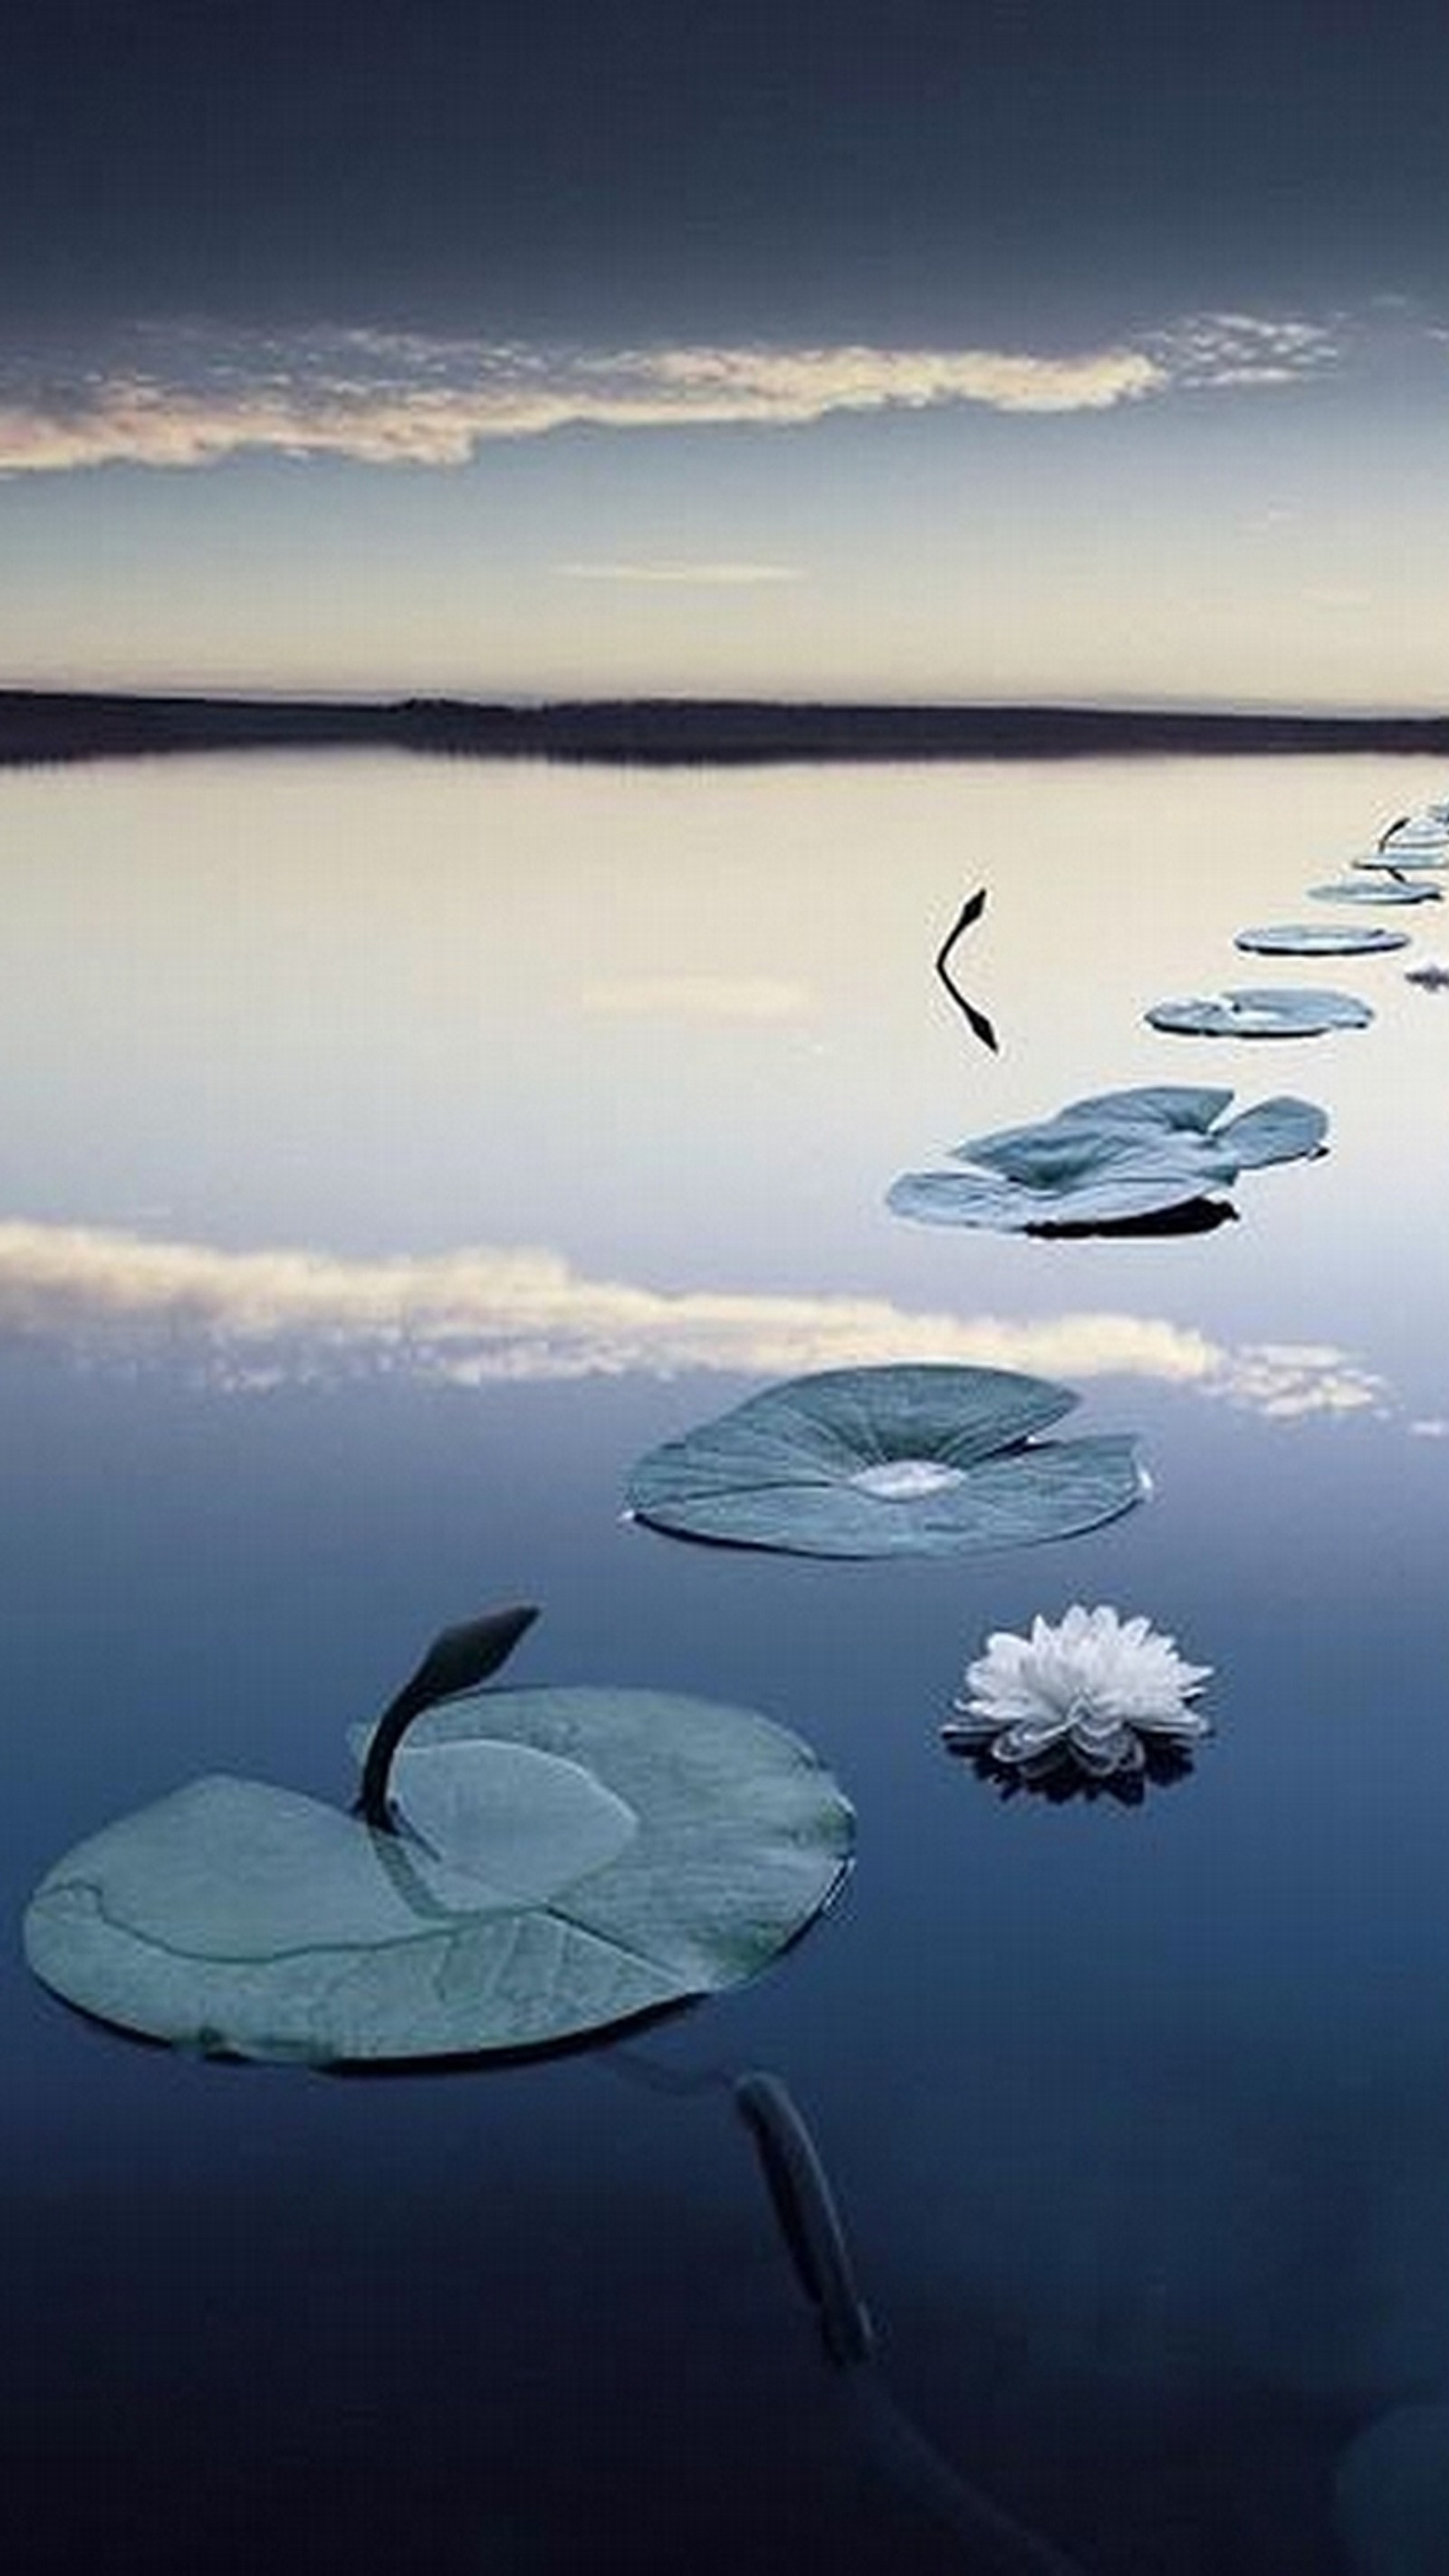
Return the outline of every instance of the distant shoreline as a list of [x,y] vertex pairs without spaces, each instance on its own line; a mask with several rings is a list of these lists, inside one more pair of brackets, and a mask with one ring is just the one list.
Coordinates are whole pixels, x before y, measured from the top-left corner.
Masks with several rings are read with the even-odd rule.
[[0,690],[0,766],[38,765],[101,758],[255,749],[390,748],[421,753],[645,766],[1063,759],[1108,755],[1178,756],[1385,753],[1449,756],[1449,716],[1361,717],[1017,705],[861,704],[694,699],[561,700],[523,706],[436,697],[363,704],[306,700]]

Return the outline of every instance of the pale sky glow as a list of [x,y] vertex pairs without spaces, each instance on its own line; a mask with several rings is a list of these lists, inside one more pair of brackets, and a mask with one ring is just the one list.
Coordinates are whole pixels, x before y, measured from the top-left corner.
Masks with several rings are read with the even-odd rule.
[[682,694],[1435,708],[1444,694],[1442,450],[1449,413],[1449,305],[1442,279],[1442,154],[1424,103],[1449,87],[1449,35],[1432,12],[1385,35],[1371,13],[1225,0],[1210,31],[1156,0],[1118,0],[1105,24],[1070,0],[962,9],[958,0],[796,0],[787,12],[682,13],[674,0],[421,1],[406,44],[395,0],[259,0],[248,10],[106,0],[107,42],[86,42],[95,0],[13,0],[0,113],[0,684],[520,696]]
[[1436,326],[1398,311],[1318,318],[1228,311],[1174,321],[1093,353],[705,345],[585,351],[375,330],[259,334],[161,326],[111,339],[106,365],[0,366],[0,678],[18,684],[571,694],[683,693],[1434,706],[1441,681],[1440,429],[1449,419],[1449,362]]

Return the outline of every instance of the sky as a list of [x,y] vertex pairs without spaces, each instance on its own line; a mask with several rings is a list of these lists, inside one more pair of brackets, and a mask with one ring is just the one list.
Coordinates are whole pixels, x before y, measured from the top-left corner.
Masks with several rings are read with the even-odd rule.
[[1442,462],[1449,416],[1449,18],[1435,0],[1100,0],[454,0],[8,0],[0,66],[0,684],[527,696],[634,692],[1435,709],[1449,700],[1449,519]]

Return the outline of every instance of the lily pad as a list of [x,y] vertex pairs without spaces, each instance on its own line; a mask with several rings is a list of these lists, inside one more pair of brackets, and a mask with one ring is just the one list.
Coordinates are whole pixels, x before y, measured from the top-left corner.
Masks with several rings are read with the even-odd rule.
[[648,1453],[633,1469],[626,1508],[641,1521],[674,1534],[799,1554],[844,1558],[940,1555],[1034,1543],[1087,1530],[1134,1507],[1146,1490],[1130,1435],[1041,1443],[1033,1437],[1076,1405],[1072,1390],[1016,1372],[925,1363],[826,1371],[783,1383]]
[[1234,944],[1240,950],[1252,953],[1296,955],[1321,955],[1389,952],[1409,944],[1408,933],[1378,925],[1283,924],[1249,928],[1236,934]]
[[1149,1024],[1161,1031],[1211,1037],[1292,1038],[1369,1025],[1374,1016],[1371,1007],[1356,997],[1329,989],[1291,988],[1237,988],[1215,995],[1170,1000],[1153,1006],[1145,1015]]
[[456,2057],[554,2044],[744,1980],[810,1923],[835,1888],[851,1850],[851,1809],[807,1746],[757,1713],[666,1693],[577,1687],[492,1691],[428,1712],[390,1766],[395,1803],[388,1827],[264,1783],[224,1776],[201,1779],[83,1842],[46,1875],[25,1916],[26,1953],[37,1976],[73,2004],[127,2030],[212,2053],[317,2064]]
[[1319,885],[1308,889],[1311,899],[1355,904],[1359,906],[1400,906],[1439,902],[1443,900],[1442,889],[1424,883],[1406,881],[1386,872],[1378,879],[1366,876]]
[[1421,812],[1400,819],[1382,835],[1377,845],[1381,854],[1392,855],[1405,848],[1449,850],[1449,831],[1442,816]]
[[1016,1231],[1119,1224],[1191,1203],[1231,1185],[1242,1169],[1316,1153],[1323,1145],[1328,1121],[1313,1104],[1285,1097],[1262,1103],[1223,1124],[1215,1124],[1234,1099],[1230,1088],[1152,1084],[1072,1102],[1048,1121],[972,1139],[953,1149],[954,1159],[977,1169],[906,1174],[887,1193],[893,1212],[923,1222]]
[[1356,856],[1351,864],[1357,869],[1369,871],[1414,872],[1440,870],[1449,864],[1449,842],[1440,838],[1423,843],[1394,842]]

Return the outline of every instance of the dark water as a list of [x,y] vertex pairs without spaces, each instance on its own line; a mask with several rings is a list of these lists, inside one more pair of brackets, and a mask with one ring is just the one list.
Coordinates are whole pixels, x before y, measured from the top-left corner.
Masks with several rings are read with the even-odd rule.
[[[1303,893],[1443,780],[1409,761],[1136,764],[660,779],[320,756],[11,776],[1,790],[0,1368],[7,1892],[4,2483],[25,2570],[408,2570],[493,2576],[988,2568],[953,2528],[883,2392],[958,2475],[1102,2576],[1437,2570],[1449,2382],[1449,1601],[1446,1597],[1449,999],[1408,986],[1394,956],[1278,975],[1233,956],[1232,930],[1301,913]],[[811,1738],[859,1809],[859,1865],[833,1914],[758,1983],[611,2047],[490,2071],[364,2078],[193,2063],[89,2027],[27,1980],[17,1921],[34,1880],[71,1842],[204,1770],[231,1770],[345,1798],[345,1725],[379,1705],[442,1623],[520,1596],[546,1605],[517,1677],[670,1686],[761,1708]],[[1092,1536],[992,1559],[836,1567],[678,1546],[618,1521],[620,1486],[638,1451],[778,1375],[835,1362],[925,1355],[1036,1367],[1081,1389],[1083,1430],[1137,1430],[1156,1486],[1148,1507]],[[886,1183],[963,1136],[1119,1083],[1187,1078],[1318,1099],[1334,1119],[1330,1158],[1244,1178],[1235,1223],[1198,1239],[1040,1244],[903,1226],[881,1208]],[[1001,1798],[940,1750],[936,1727],[984,1634],[1077,1599],[1146,1613],[1214,1674],[1216,1733],[1189,1778],[1132,1807]],[[731,2087],[751,2067],[787,2084],[834,2183],[880,2344],[870,2373],[832,2371],[788,2259]],[[1379,1012],[1368,1032],[1258,1049],[1154,1037],[1139,1012],[1165,993],[1293,979],[1359,991]],[[959,969],[1004,1040],[999,1062],[976,1048],[929,973],[933,947],[976,882],[991,898]]]

